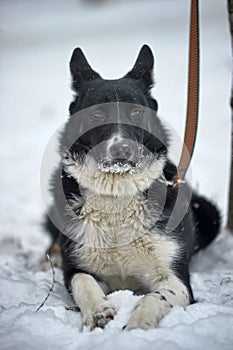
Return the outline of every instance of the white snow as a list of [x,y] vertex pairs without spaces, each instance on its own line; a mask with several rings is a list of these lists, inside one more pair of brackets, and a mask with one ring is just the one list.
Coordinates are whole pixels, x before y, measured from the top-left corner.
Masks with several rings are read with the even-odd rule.
[[[7,349],[102,349],[211,349],[231,349],[233,345],[233,237],[224,230],[216,242],[195,257],[191,267],[191,281],[197,303],[184,309],[177,307],[162,321],[158,329],[147,331],[137,330],[126,332],[121,330],[138,298],[129,291],[117,291],[110,296],[118,310],[117,317],[107,325],[105,330],[97,329],[91,332],[85,329],[80,332],[81,320],[79,313],[65,309],[73,304],[63,284],[61,271],[56,268],[56,281],[54,290],[46,303],[39,311],[34,312],[48,293],[52,279],[51,271],[45,272],[40,271],[40,261],[50,241],[42,227],[44,209],[40,195],[40,166],[44,150],[54,131],[66,120],[68,107],[71,97],[68,61],[74,47],[81,45],[93,67],[107,78],[119,77],[132,67],[140,46],[145,43],[150,44],[156,56],[156,84],[154,95],[158,98],[160,115],[168,121],[182,138],[184,126],[186,102],[188,24],[189,0],[120,1],[108,0],[92,6],[88,1],[69,0],[52,0],[46,1],[12,0],[0,2],[0,33],[2,41],[0,59],[1,128],[0,149],[1,162],[0,253],[0,349]],[[231,82],[231,56],[226,5],[224,1],[201,0],[201,97],[199,131],[192,167],[194,187],[218,203],[226,223],[230,151],[230,119],[229,98]]]
[[199,253],[192,263],[192,285],[197,303],[189,306],[185,309],[176,306],[161,322],[159,328],[150,331],[136,330],[130,332],[122,331],[122,327],[127,323],[130,313],[140,296],[134,296],[131,291],[117,291],[110,295],[111,300],[117,310],[117,314],[114,320],[109,323],[104,330],[96,329],[92,332],[85,328],[81,333],[81,318],[78,312],[67,310],[73,303],[62,283],[62,271],[56,268],[54,290],[44,306],[38,312],[34,312],[47,295],[52,280],[51,271],[45,272],[38,271],[38,266],[22,248],[17,248],[13,242],[2,242],[1,251],[0,289],[1,299],[0,305],[1,315],[1,323],[0,332],[2,349],[67,349],[145,349],[155,348],[168,349],[231,349],[233,342],[233,330],[232,326],[233,314],[233,273],[232,269],[233,253],[233,240],[229,233],[224,232],[215,243],[206,249],[205,253]]

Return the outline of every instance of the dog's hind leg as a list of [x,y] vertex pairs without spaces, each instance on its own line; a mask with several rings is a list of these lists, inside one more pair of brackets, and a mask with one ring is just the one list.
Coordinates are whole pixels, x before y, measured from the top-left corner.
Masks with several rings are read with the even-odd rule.
[[82,273],[78,273],[72,278],[71,285],[71,289],[73,297],[75,302],[80,308],[83,319],[83,325],[88,327],[92,330],[96,327],[104,328],[109,321],[114,318],[116,311],[111,305],[106,295],[108,289],[107,285],[103,282],[97,282],[94,277],[88,274]]
[[[60,232],[56,226],[54,225],[49,216],[47,216],[45,221],[44,226],[49,233],[52,239],[50,246],[47,251],[54,267],[62,268],[62,264],[61,251],[59,243]],[[46,260],[46,256],[45,259],[42,260],[41,267],[42,270],[45,271],[49,270],[51,268],[50,263],[50,262]]]
[[[47,252],[48,255],[49,253],[49,256],[53,265],[53,267],[60,268],[62,268],[62,263],[61,250],[59,245],[58,242],[52,242]],[[51,265],[49,261],[45,259],[43,259],[41,265],[41,270],[44,271],[48,271],[51,267]]]
[[185,307],[190,304],[190,297],[189,292],[187,288],[181,280],[174,275],[171,275],[158,285],[156,282],[155,286],[154,291],[144,296],[136,305],[132,313],[129,321],[125,329],[127,330],[136,329],[134,328],[150,329],[156,327],[159,323],[163,317],[167,315],[175,305]]

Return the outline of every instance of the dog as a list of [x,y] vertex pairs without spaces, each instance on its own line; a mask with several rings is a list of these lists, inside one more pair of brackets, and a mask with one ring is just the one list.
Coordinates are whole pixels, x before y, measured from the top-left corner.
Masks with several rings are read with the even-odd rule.
[[92,330],[96,327],[104,328],[107,323],[114,318],[117,311],[108,298],[108,294],[117,290],[129,289],[135,293],[144,296],[137,302],[124,329],[129,330],[140,328],[145,330],[157,327],[162,318],[176,305],[185,307],[194,302],[189,275],[189,261],[193,254],[207,246],[219,233],[221,221],[220,213],[216,206],[206,199],[192,191],[189,185],[185,184],[179,189],[168,186],[176,172],[176,166],[168,159],[169,132],[157,116],[158,103],[152,96],[154,56],[149,46],[143,45],[133,67],[123,78],[107,81],[92,69],[80,47],[74,50],[70,63],[73,90],[75,95],[69,109],[70,116],[60,136],[60,149],[61,161],[52,178],[51,189],[55,204],[50,208],[46,226],[53,238],[53,243],[58,242],[61,252],[65,284],[76,305],[80,308],[83,324]]

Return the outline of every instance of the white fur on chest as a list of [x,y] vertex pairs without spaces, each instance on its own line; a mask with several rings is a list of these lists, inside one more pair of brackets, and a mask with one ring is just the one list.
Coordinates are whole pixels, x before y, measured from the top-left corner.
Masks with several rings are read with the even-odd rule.
[[[150,218],[145,212],[145,201],[142,196],[138,194],[128,197],[100,196],[89,191],[85,191],[82,198],[75,200],[70,208],[67,208],[71,218],[69,228],[73,238],[80,243],[90,247],[99,248],[111,248],[121,246],[129,243],[140,237],[147,232],[150,226]],[[71,208],[75,209],[80,208],[80,214],[78,218]]]
[[172,240],[158,232],[150,232],[150,218],[145,208],[145,203],[139,195],[129,198],[118,198],[102,197],[89,193],[85,197],[81,212],[82,219],[77,232],[83,240],[82,244],[77,244],[73,253],[77,257],[80,268],[89,272],[97,275],[101,278],[109,285],[112,290],[128,288],[137,291],[140,283],[149,285],[151,280],[156,284],[156,279],[160,280],[171,273],[171,264],[178,252],[177,244]]
[[171,264],[178,251],[177,245],[172,241],[158,234],[154,233],[153,235],[145,235],[128,244],[111,248],[96,248],[84,246],[76,251],[78,255],[79,265],[84,269],[98,276],[110,286],[111,290],[122,289],[130,289],[134,291],[138,291],[140,286],[144,289],[150,289],[150,285],[154,287],[156,283],[160,283],[162,279],[166,278],[172,274],[171,268]]

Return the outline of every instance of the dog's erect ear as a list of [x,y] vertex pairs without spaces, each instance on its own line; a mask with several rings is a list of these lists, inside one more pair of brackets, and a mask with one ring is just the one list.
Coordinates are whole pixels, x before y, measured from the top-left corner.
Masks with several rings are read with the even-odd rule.
[[72,84],[74,88],[77,92],[84,81],[90,81],[99,78],[101,78],[99,74],[92,69],[87,60],[85,56],[80,48],[76,48],[73,52],[70,63],[70,68],[73,80]]
[[141,80],[144,84],[147,90],[149,90],[153,85],[153,75],[154,59],[153,54],[149,46],[147,45],[143,45],[140,51],[134,66],[133,68],[130,72],[129,71],[125,77],[134,79],[139,80]]

